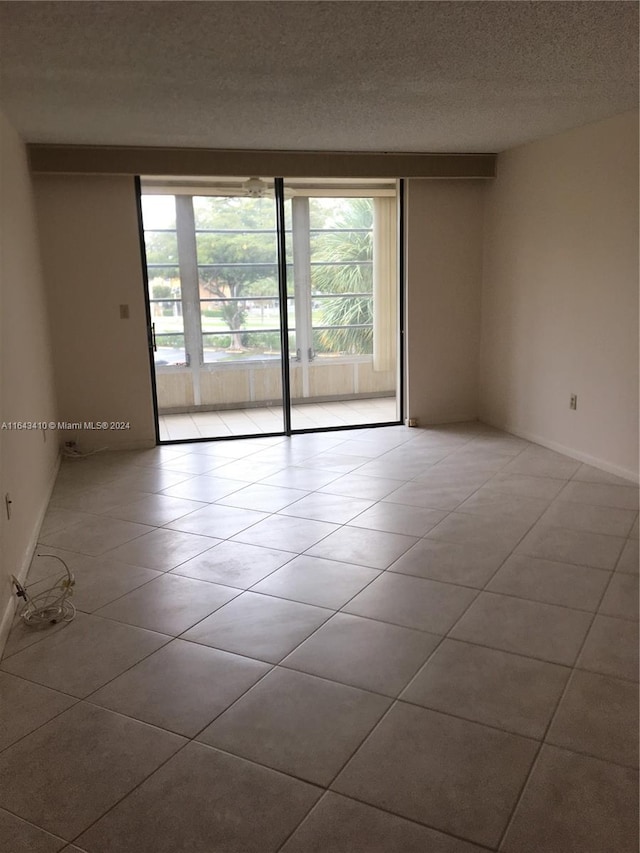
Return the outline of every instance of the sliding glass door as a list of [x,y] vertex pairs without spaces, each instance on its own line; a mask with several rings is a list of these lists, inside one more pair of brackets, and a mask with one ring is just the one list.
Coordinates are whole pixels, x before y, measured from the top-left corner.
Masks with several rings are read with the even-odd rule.
[[142,210],[148,282],[148,293],[160,440],[167,441],[273,434],[291,431],[399,422],[398,309],[399,296],[397,195],[395,181],[289,180],[255,178],[149,179],[142,182]]
[[287,236],[294,283],[294,322],[295,342],[291,370],[292,424],[294,430],[398,421],[398,313],[397,198],[395,182],[348,181],[285,181],[285,195],[290,198],[292,227]]
[[256,179],[242,196],[239,181],[197,192],[188,187],[173,187],[173,195],[157,194],[147,185],[143,191],[142,204],[153,339],[155,375],[161,440],[212,438],[282,432],[284,428],[281,333],[276,212],[273,183]]

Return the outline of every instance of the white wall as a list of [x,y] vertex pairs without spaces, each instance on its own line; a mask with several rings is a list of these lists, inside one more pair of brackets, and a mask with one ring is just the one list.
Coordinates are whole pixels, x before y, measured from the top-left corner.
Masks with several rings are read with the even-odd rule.
[[[480,375],[481,419],[630,478],[638,475],[638,114],[629,113],[508,151],[498,157],[498,178],[487,186]],[[577,411],[569,410],[570,394],[578,394]]]
[[406,302],[406,332],[408,344],[407,385],[407,414],[424,425],[476,419],[478,411],[477,365],[479,353],[482,268],[483,200],[488,181],[412,179],[406,185],[406,221],[405,226],[407,295]]
[[[124,420],[132,423],[129,432],[104,434],[82,431],[63,436],[77,440],[82,448],[147,446],[154,442],[150,377],[146,338],[144,303],[133,180],[128,177],[36,175],[35,185],[46,281],[50,295],[56,378],[61,419],[68,421]],[[477,416],[477,371],[481,277],[483,181],[413,179],[407,182],[407,250],[409,367],[407,385],[410,415],[424,424],[472,419]],[[130,305],[130,320],[119,320],[119,304]]]
[[[46,284],[50,302],[56,382],[60,420],[67,422],[129,422],[131,428],[121,431],[73,430],[62,435],[63,439],[77,441],[81,451],[99,448],[135,448],[155,445],[150,369],[147,342],[145,306],[134,181],[131,177],[61,176],[38,175],[34,180]],[[120,305],[129,305],[129,319],[120,319]]]
[[[0,422],[46,421],[57,420],[49,332],[30,180],[24,145],[0,112]],[[0,429],[0,652],[6,637],[15,602],[10,575],[24,579],[53,483],[58,461],[57,436],[55,431]],[[10,521],[5,515],[5,493],[10,493],[12,501]]]

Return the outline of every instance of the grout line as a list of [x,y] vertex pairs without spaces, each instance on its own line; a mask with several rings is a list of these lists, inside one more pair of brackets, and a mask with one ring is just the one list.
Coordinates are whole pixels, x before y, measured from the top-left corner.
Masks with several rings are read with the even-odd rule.
[[[468,610],[478,598],[481,592],[485,590],[487,586],[495,575],[500,569],[500,568],[504,563],[511,555],[518,546],[518,545],[522,540],[538,522],[540,520],[538,519],[532,523],[528,530],[519,541],[511,550],[508,554],[503,561],[494,572],[492,576],[488,579],[483,587],[479,589],[476,587],[467,587],[463,584],[449,584],[463,588],[473,589],[476,593],[476,594],[464,610],[453,624],[447,633],[447,634],[441,637],[440,640],[429,655],[424,663],[419,666],[417,672],[409,680],[407,684],[400,692],[401,693],[405,691],[410,684],[414,681],[427,665],[432,658],[435,653],[445,639],[449,638],[450,633],[453,629],[464,616]],[[260,679],[252,685],[240,696],[236,698],[233,703],[214,717],[212,721],[209,722],[205,728],[209,725],[222,714],[226,713],[226,711],[231,709],[235,704],[238,701],[266,677],[269,673],[273,672],[275,668],[281,667],[283,670],[297,672],[301,672],[298,670],[292,670],[283,663],[286,658],[314,635],[318,631],[322,628],[326,626],[331,619],[338,613],[343,612],[342,610],[334,610],[330,608],[324,608],[322,609],[332,610],[331,615],[320,625],[315,628],[313,632],[304,639],[296,646],[289,652],[285,656],[279,663],[275,664],[269,664],[269,662],[262,662],[270,665],[270,669],[262,675]],[[353,469],[351,471],[336,473],[335,476],[327,485],[340,479],[343,477],[351,475],[358,475],[359,470],[370,462],[376,460],[382,459],[386,456],[392,456],[392,454],[402,448],[406,450],[411,450],[411,444],[416,441],[419,436],[414,436],[406,435],[404,439],[398,443],[377,454],[375,457],[368,458],[363,462],[358,465]],[[121,673],[120,673],[112,679],[101,686],[87,696],[81,699],[77,697],[69,697],[76,701],[68,708],[60,712],[61,714],[73,707],[79,703],[85,701],[90,704],[93,704],[90,697],[94,695],[98,690],[100,690],[108,684],[122,675],[126,672],[133,668],[146,659],[167,646],[171,642],[175,639],[182,639],[181,635],[172,636],[167,634],[167,642],[158,648],[154,650],[144,657],[137,661]],[[466,437],[466,440],[457,443],[448,450],[441,459],[434,463],[432,463],[428,466],[428,470],[436,470],[439,463],[440,463],[447,459],[451,460],[451,459],[456,457],[456,456],[462,448],[467,448],[477,439],[486,434],[491,435],[494,433],[484,433],[481,429],[481,431],[474,433],[469,433],[468,437]],[[587,640],[590,633],[591,629],[598,614],[597,610],[592,615],[589,628],[586,632],[583,641],[576,657],[574,663],[570,668],[571,671],[567,679],[564,690],[557,704],[554,712],[545,731],[544,737],[546,738],[551,725],[558,711],[561,702],[566,692],[568,685],[571,680],[573,672],[582,670],[577,667],[577,662]],[[375,691],[369,690],[364,690],[367,692],[383,696],[388,699],[391,699],[391,702],[387,710],[380,719],[373,727],[369,733],[364,739],[360,745],[356,748],[352,754],[342,766],[330,784],[331,785],[342,771],[342,770],[346,765],[357,753],[361,749],[365,742],[367,742],[377,727],[391,710],[391,709],[395,707],[397,702],[405,702],[405,704],[409,704],[413,705],[414,703],[407,702],[397,697],[390,697],[385,694],[379,694]],[[497,474],[501,473],[505,466],[507,466],[521,454],[525,452],[528,448],[537,446],[531,443],[527,442],[523,448],[518,453],[510,455],[508,459],[506,459],[501,467],[496,471],[491,472],[486,480],[473,491],[469,497],[473,496],[478,491],[486,486]],[[245,589],[238,589],[234,587],[228,587],[231,589],[237,590],[237,594],[229,601],[234,601],[245,592],[251,591],[257,594],[253,588],[264,580],[269,577],[280,569],[287,565],[300,554],[299,552],[285,552],[291,554],[290,559],[281,566],[279,566],[263,578],[255,582],[252,586]],[[312,459],[318,456],[322,456],[326,454],[332,454],[330,453],[340,452],[340,444],[357,439],[362,431],[358,431],[360,432],[349,434],[351,435],[346,436],[343,442],[339,442],[333,446],[328,446],[324,447],[317,452],[312,454],[305,459]],[[527,778],[524,783],[522,788],[518,799],[513,809],[510,820],[508,822],[502,837],[501,840],[502,841],[513,819],[513,818],[528,782],[528,780],[533,772],[534,767],[537,763],[538,756],[544,742],[541,742],[537,755],[533,762],[531,767]],[[507,732],[512,735],[526,738],[529,736],[523,735],[519,735],[515,733],[505,729],[500,729],[499,727],[493,726],[489,724],[481,723],[476,720],[469,720],[469,722],[473,722],[477,725],[483,725],[489,728],[496,728],[497,730]],[[613,571],[606,569],[598,569],[604,571],[610,571],[610,576],[608,581],[604,588],[600,599],[599,606],[601,606],[604,597],[608,589],[610,584],[613,577]],[[122,797],[118,802],[119,803],[124,799],[138,787],[142,784],[151,776],[161,768],[166,762],[166,761],[160,765],[141,782],[137,786]],[[362,592],[373,582],[381,576],[378,574],[368,582],[365,586],[352,596],[352,597],[343,607],[347,606],[347,604],[355,598]],[[368,528],[358,528],[349,524],[355,519],[350,519],[347,523],[339,524],[336,528],[337,531],[346,527],[354,529],[366,530]],[[168,761],[174,757],[186,746],[191,742],[195,742],[195,738],[202,732],[200,732],[192,738],[188,739],[189,740],[166,760]],[[159,578],[154,578],[148,581],[113,600],[116,601],[124,597],[137,589],[139,589],[149,583]],[[311,673],[305,673],[306,675],[317,678],[327,681],[331,683],[342,684],[342,682],[336,682],[329,678],[326,678],[322,676],[318,676]],[[420,485],[416,481],[414,476],[414,478],[398,481],[398,489],[403,485],[416,482],[417,485]],[[277,446],[277,444],[266,444],[264,448],[260,448],[254,451],[250,455],[258,454],[264,450],[268,450],[271,446]],[[307,551],[314,547],[329,536],[335,531],[331,531],[331,533],[329,533],[324,536],[313,545],[309,546],[306,550]],[[459,512],[458,505],[455,509],[446,511],[444,510],[434,510],[446,513],[445,514],[445,518],[452,513]],[[385,624],[390,624],[395,625],[398,623],[388,623],[383,620],[370,617],[357,617],[360,618],[366,618],[375,621],[381,622]],[[377,568],[369,566],[364,568],[369,568],[379,572],[382,571],[388,571],[394,563],[391,563],[389,567],[388,565],[385,569],[381,570]],[[315,489],[311,490],[310,494],[326,494],[319,491],[321,487],[322,488],[326,488],[326,486],[322,486]],[[412,823],[415,823],[420,826],[428,826],[425,824],[423,824],[400,815],[403,820],[408,820]],[[200,475],[194,474],[189,474],[184,471],[185,475],[185,481]],[[90,617],[94,616],[101,619],[109,620],[109,617],[98,616],[97,614],[93,613],[85,614]],[[189,561],[187,560],[172,569],[162,572],[165,574],[172,573],[174,569],[179,568],[180,565],[185,565],[183,564]],[[517,599],[521,599],[519,596],[515,596],[502,593],[493,593],[495,594]],[[225,604],[231,602],[226,602],[226,603],[215,609],[212,613],[202,618],[205,619],[209,616],[223,608]],[[576,610],[576,608],[568,608],[563,605],[549,604],[548,606],[562,607],[569,610]],[[407,630],[420,630],[424,633],[431,633],[433,632],[422,631],[422,629],[408,628],[405,626],[399,626]],[[384,497],[373,501],[372,506],[374,506],[378,503],[384,502]],[[278,511],[274,512],[276,513],[270,513],[265,517],[269,518],[280,515]],[[317,802],[302,820],[301,823],[306,819],[313,809],[317,807],[318,803]],[[231,464],[237,460],[230,458],[221,464]],[[249,483],[242,482],[239,486],[237,491],[249,485]],[[242,759],[240,756],[241,760],[248,761],[255,764],[259,766],[268,766],[266,765],[262,765],[258,762],[254,762],[249,759]],[[95,488],[95,486],[86,486],[86,484],[81,484],[80,490],[89,488]],[[12,674],[14,673],[8,673],[16,678],[21,678],[25,681],[29,682],[29,679],[26,679],[22,676],[17,676]],[[432,580],[432,582],[449,583],[446,581],[440,581],[437,579],[433,579],[427,578],[427,580]],[[625,617],[620,617],[612,616],[608,618],[618,619],[625,622]],[[384,478],[384,475],[380,475],[376,474],[372,475],[365,474],[364,476],[380,477]],[[101,559],[109,556],[108,552],[104,552],[106,553],[96,558]],[[138,721],[136,722],[141,722],[147,725],[153,725],[137,719],[134,717],[129,718]],[[432,708],[433,712],[448,715],[444,712]],[[347,795],[342,794],[339,796],[345,796],[350,799],[360,802],[354,797],[350,797]],[[222,649],[222,651],[228,654],[237,654],[237,653]],[[398,535],[391,531],[378,531],[384,533],[389,533],[392,535]],[[417,540],[416,545],[421,539],[426,537],[410,537]],[[209,476],[215,476],[215,467],[210,473],[209,471]],[[548,504],[552,503],[556,498],[546,499]],[[225,537],[222,541],[235,541],[229,537]],[[246,657],[251,660],[256,660],[255,658],[251,658],[247,655],[238,655],[241,657]],[[326,469],[313,468],[313,467],[307,470],[316,470],[325,471]],[[291,599],[283,599],[279,596],[271,596],[286,601],[291,601]],[[454,714],[448,714],[450,716],[460,719],[467,719],[465,718],[458,717]],[[576,750],[567,750],[569,751],[578,752],[578,754],[589,755],[589,753],[581,753]],[[214,549],[217,545],[222,543],[216,542],[209,550]],[[557,662],[548,662],[558,666],[567,666],[562,664],[557,664]],[[628,681],[630,683],[635,683],[634,681],[627,679],[621,678],[620,680]],[[106,709],[113,713],[120,714],[125,717],[128,715],[124,715],[119,712],[110,711],[110,709]],[[42,725],[45,725],[59,715],[56,715]],[[215,501],[206,501],[204,502],[210,505],[215,503]],[[399,559],[406,554],[409,549],[408,548],[405,552],[396,559]],[[505,650],[500,650],[506,653],[511,654],[518,655],[518,653],[512,652],[505,652]],[[300,465],[295,465],[292,467],[296,467],[305,468],[304,464]],[[162,731],[170,731],[157,726],[153,727],[158,728]],[[117,803],[105,812],[105,814],[113,809]],[[540,603],[545,604],[545,602],[534,602],[530,599],[522,599],[532,601],[532,603]],[[281,471],[290,466],[288,465],[284,465],[283,468],[279,469]],[[529,474],[522,474],[518,476],[536,476]],[[51,689],[57,690],[58,693],[64,693],[56,688],[48,688]],[[170,460],[168,460],[165,466],[170,467]],[[148,525],[151,529],[155,528],[155,525]],[[291,834],[292,836],[297,830],[297,826]],[[580,533],[589,532],[587,531],[573,531]],[[452,473],[461,473],[464,477],[464,471],[460,472],[454,472]],[[314,785],[316,783],[310,783],[305,780],[304,781],[308,784]],[[432,827],[439,832],[443,831],[436,828],[438,827]],[[337,564],[339,564],[344,561],[334,561]],[[475,643],[473,645],[481,646],[483,644]],[[283,773],[285,771],[277,770],[275,772]],[[248,529],[254,526],[253,524],[248,527],[244,529]],[[163,632],[154,631],[154,633],[160,634]],[[179,735],[179,733],[172,733],[177,734],[181,737],[186,737],[183,735]],[[318,605],[306,605],[309,606],[318,607]],[[354,688],[354,685],[345,685],[353,688]],[[31,732],[22,737],[26,737],[33,732]],[[97,820],[99,820],[105,815],[101,815]],[[89,827],[88,827],[81,832],[86,832]],[[105,485],[103,484],[97,487],[101,488]],[[111,620],[109,621],[119,622],[119,620]],[[532,658],[535,660],[544,660],[537,658]],[[184,452],[186,453],[193,452],[190,450]],[[282,517],[286,517],[291,518],[291,516],[279,516]],[[618,561],[615,563],[619,562],[620,556],[618,554]],[[215,581],[208,581],[212,583],[218,583]],[[523,657],[529,657],[526,655],[519,655]],[[423,706],[417,705],[417,707],[425,708]],[[261,593],[259,594],[270,595],[267,593]],[[627,541],[630,541],[629,537],[627,535]],[[435,539],[432,541],[444,541]],[[577,611],[580,612],[591,612],[589,611]],[[356,688],[355,689],[363,690],[363,688]],[[465,641],[461,641],[455,640],[458,642],[467,642]],[[610,762],[608,763],[616,764],[616,762]],[[333,473],[335,472],[330,472],[326,471],[326,473]],[[478,516],[484,518],[488,516]],[[184,640],[187,642],[194,642],[192,641]],[[626,767],[628,765],[618,765]],[[292,775],[290,774],[284,773],[284,775]],[[387,811],[382,809],[378,809],[381,811]],[[392,812],[387,812],[390,814],[395,814]],[[130,624],[128,623],[118,623],[121,624]],[[297,778],[299,777],[292,776],[292,778]],[[310,519],[311,521],[315,521],[315,519]],[[582,566],[582,564],[574,564],[577,565]],[[405,573],[396,573],[400,575]],[[420,578],[423,576],[414,576]],[[223,586],[228,586],[223,584],[219,584]],[[219,750],[220,752],[224,752],[224,750]],[[228,753],[229,755],[233,755],[233,753]],[[422,436],[423,432],[418,435]],[[162,468],[163,464],[158,467]],[[254,524],[261,523],[259,522],[255,522]],[[495,449],[499,451],[499,447]],[[154,468],[159,466],[151,466]],[[423,476],[419,474],[415,476]],[[156,529],[164,529],[160,527]],[[207,746],[206,744],[202,744],[203,746]],[[217,747],[213,747],[214,749],[218,749]],[[597,756],[593,756],[594,758],[598,758]],[[399,534],[402,535],[409,535],[407,534]],[[306,604],[306,601],[301,603]],[[141,629],[144,630],[151,630],[149,629]],[[41,640],[36,641],[41,643]],[[565,488],[567,483],[565,481]],[[304,554],[307,552],[300,552]],[[47,639],[44,637],[40,639]],[[29,645],[36,645],[33,643]],[[101,708],[104,706],[97,706]],[[566,749],[565,746],[561,748]],[[195,625],[199,624],[198,621]],[[140,627],[138,626],[131,626],[134,627]],[[613,677],[619,677],[617,676],[610,676]],[[39,683],[37,682],[30,682],[33,683]],[[530,739],[536,739],[534,738],[527,738]],[[366,804],[369,805],[371,808],[371,804]],[[490,848],[483,848],[486,849],[492,849]],[[367,431],[366,434],[371,431]],[[301,461],[304,463],[304,459]],[[159,492],[155,492],[156,495]],[[469,500],[466,497],[465,500]],[[165,529],[171,529],[170,527]],[[596,568],[595,566],[590,568]],[[179,573],[175,573],[179,576]],[[202,580],[201,578],[196,580]],[[205,643],[200,645],[206,645]],[[36,729],[33,731],[37,731],[37,727]],[[22,738],[18,739],[22,741]],[[237,758],[239,756],[233,756]],[[456,837],[455,835],[450,837]],[[633,620],[627,620],[630,621],[635,621]],[[216,648],[214,647],[209,647],[210,648]],[[494,648],[492,647],[486,647],[489,648]],[[601,760],[606,760],[604,759],[598,759]],[[256,481],[259,483],[261,481]],[[20,653],[17,652],[13,654]],[[284,843],[282,844],[286,843],[286,839]],[[114,546],[117,548],[118,546]],[[25,648],[29,648],[29,646]],[[22,649],[19,651],[23,651]],[[275,768],[271,768],[272,770]],[[463,839],[466,841],[467,839]],[[222,500],[223,498],[219,499]],[[13,655],[9,656],[12,657]],[[200,730],[203,731],[204,729]],[[317,801],[320,802],[321,800]],[[117,475],[116,478],[117,481]]]
[[[579,660],[597,616],[597,610],[592,618],[571,666],[571,672],[557,701],[548,722],[528,773],[525,778],[508,820],[499,841],[498,848],[501,847],[515,819],[516,814],[530,781],[539,762],[543,747],[549,745],[546,740],[556,718],[561,705],[567,693]],[[605,596],[614,573],[612,573],[600,596],[599,607]]]

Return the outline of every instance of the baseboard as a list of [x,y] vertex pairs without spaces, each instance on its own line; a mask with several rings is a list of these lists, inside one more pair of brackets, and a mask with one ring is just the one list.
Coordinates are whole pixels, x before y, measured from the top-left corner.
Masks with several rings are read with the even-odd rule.
[[555,451],[606,472],[628,480],[633,484],[638,484],[640,480],[638,473],[585,453],[557,442],[551,441],[530,431],[521,429],[511,424],[500,424],[485,418],[481,418],[482,422],[501,430],[505,431],[551,450]]
[[[25,580],[37,546],[39,535],[49,504],[61,462],[61,458],[59,454],[52,469],[46,497],[42,504],[30,538],[24,552],[23,558],[20,565],[14,574],[22,584]],[[16,611],[18,600],[15,595],[11,595],[0,618],[0,659],[3,653]]]

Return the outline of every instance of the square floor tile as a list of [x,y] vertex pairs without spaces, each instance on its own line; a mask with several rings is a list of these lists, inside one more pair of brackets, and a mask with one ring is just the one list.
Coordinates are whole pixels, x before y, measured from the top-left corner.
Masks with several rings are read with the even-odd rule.
[[562,851],[578,851],[582,853],[601,853],[614,850],[618,853],[636,853],[638,847],[637,818],[637,773],[633,770],[549,746],[544,746],[514,816],[501,848],[506,853],[558,853]]
[[220,540],[212,537],[199,535],[162,528],[147,533],[136,540],[114,549],[109,552],[108,556],[112,559],[161,571],[167,571],[216,545]]
[[441,489],[450,489],[464,491],[466,498],[486,483],[493,476],[491,471],[474,470],[468,465],[464,466],[449,463],[449,459],[445,459],[442,463],[431,466],[414,478],[413,483],[418,485],[436,490]]
[[519,495],[550,500],[557,496],[566,484],[566,480],[547,477],[535,477],[519,474],[499,472],[486,482],[485,489],[515,495]]
[[163,495],[190,500],[206,502],[212,502],[228,495],[242,488],[244,484],[240,481],[207,475],[200,475],[161,490]]
[[338,609],[347,602],[380,574],[379,571],[361,566],[302,555],[295,558],[253,587],[253,591],[327,608]]
[[330,792],[327,793],[283,847],[282,853],[354,853],[432,853],[482,853],[481,848],[391,814]]
[[307,549],[337,529],[337,525],[319,521],[286,517],[281,515],[274,515],[233,537],[234,541],[238,541],[286,551],[290,551],[298,553]]
[[439,638],[430,634],[344,613],[339,613],[334,616],[305,641],[282,662],[283,666],[349,685],[395,697],[424,662],[439,642]]
[[14,853],[56,853],[65,847],[66,842],[28,823],[0,808],[0,849]]
[[450,484],[438,484],[431,482],[411,482],[401,485],[393,492],[386,496],[385,502],[396,503],[404,505],[421,507],[444,511],[450,511],[457,507],[477,489],[477,485],[466,486],[458,484],[459,479],[452,475]]
[[172,571],[172,574],[179,574],[246,590],[293,558],[293,553],[230,541],[224,541],[200,555],[182,564]]
[[468,543],[484,547],[503,548],[514,548],[530,528],[531,522],[499,516],[485,516],[471,515],[460,512],[452,512],[427,534],[427,538],[462,543]]
[[513,494],[505,494],[486,488],[481,488],[456,508],[458,512],[481,516],[506,518],[518,520],[532,524],[543,514],[549,504],[547,499]]
[[276,474],[267,477],[262,480],[262,485],[273,485],[310,491],[318,489],[339,478],[339,472],[331,472],[326,470],[307,468],[294,465],[289,467],[284,468]]
[[[95,557],[42,546],[43,555],[42,563],[50,553],[63,559],[74,576],[73,603],[78,610],[89,613],[94,611],[121,596],[161,576],[162,572],[138,566],[129,565],[113,560],[108,557]],[[55,573],[64,572],[64,566],[50,558],[49,564],[55,568]],[[41,584],[41,589],[46,589],[51,580],[47,580]]]
[[162,728],[190,737],[194,736],[240,696],[271,668],[267,664],[193,643],[175,640],[123,674],[91,696],[91,702]]
[[270,513],[276,512],[309,494],[305,490],[258,484],[251,484],[221,499],[217,503],[228,506]]
[[331,615],[331,611],[312,606],[248,592],[238,597],[185,633],[182,638],[188,640],[276,664],[305,639]]
[[500,548],[492,545],[481,546],[470,543],[453,543],[425,538],[418,542],[394,563],[389,567],[388,571],[478,588],[483,588],[504,561],[509,552],[508,548]]
[[182,746],[184,738],[84,703],[80,703],[0,754],[0,805],[47,830],[70,840],[89,826]]
[[340,524],[345,524],[365,510],[372,506],[372,502],[367,500],[323,493],[315,492],[280,510],[281,515],[312,519]]
[[149,533],[151,529],[149,526],[96,515],[89,521],[82,521],[39,539],[43,544],[50,547],[59,548],[95,556],[99,556],[116,547]]
[[582,566],[539,559],[522,555],[513,555],[502,566],[487,586],[487,590],[545,603],[560,605],[595,612],[611,575],[607,572]]
[[468,588],[399,574],[384,573],[344,607],[344,611],[349,613],[438,634],[445,634],[454,624],[477,595],[476,591]]
[[353,563],[379,569],[385,569],[418,540],[416,538],[396,534],[349,527],[344,527],[328,536],[308,551],[310,555],[349,563]]
[[525,440],[509,434],[491,430],[485,430],[485,432],[478,434],[467,443],[466,450],[480,449],[501,450],[505,455],[516,456],[523,450],[531,446],[529,442]]
[[31,732],[74,704],[76,700],[71,697],[0,671],[0,751]]
[[120,519],[155,526],[161,526],[207,505],[202,502],[192,501],[160,494],[151,494],[139,500],[120,506],[103,514]]
[[321,453],[304,460],[301,464],[302,467],[325,470],[330,472],[347,473],[352,471],[364,464],[370,462],[370,458],[365,456],[359,456],[340,453],[340,447]]
[[[135,490],[151,493],[155,493],[192,478],[193,474],[185,472],[179,472],[165,469],[161,467],[152,467],[128,466],[123,468],[123,473],[118,475],[112,482],[113,485],[123,488],[128,492]],[[108,510],[106,514],[111,514]]]
[[175,636],[185,631],[229,601],[238,594],[238,590],[223,586],[173,574],[162,574],[158,578],[111,603],[102,608],[96,615],[144,628]]
[[619,509],[605,506],[598,506],[559,499],[550,506],[540,520],[542,524],[586,532],[626,537],[630,531],[636,516],[636,510]]
[[5,661],[10,657],[27,648],[55,635],[67,629],[69,623],[65,622],[59,622],[55,624],[47,624],[34,626],[26,624],[21,617],[19,611],[14,617],[6,643],[2,652],[1,660]]
[[614,507],[638,511],[638,497],[639,491],[637,486],[626,486],[572,481],[567,485],[559,495],[559,499],[563,500],[608,507]]
[[452,717],[398,702],[391,710],[332,785],[334,790],[432,827],[489,846],[496,846],[506,825],[538,748],[536,742]]
[[83,512],[100,514],[107,510],[145,497],[145,492],[134,487],[110,484],[80,489],[69,486],[60,494],[55,488],[51,501],[52,506],[78,510]]
[[620,477],[584,463],[578,470],[572,479],[578,481],[629,486],[634,484],[630,480]]
[[374,530],[397,533],[413,536],[423,536],[445,517],[446,513],[442,511],[419,507],[413,507],[380,501],[351,520],[348,525]]
[[72,622],[56,633],[3,660],[1,667],[4,671],[81,698],[86,696],[167,642],[166,636],[97,617],[78,613]]
[[200,741],[317,784],[328,785],[392,703],[388,698],[290,670],[275,669],[197,737]]
[[421,473],[427,472],[429,464],[416,463],[416,461],[407,459],[403,461],[395,459],[388,459],[383,456],[382,457],[368,461],[357,469],[357,474],[367,476],[378,477],[384,479],[395,479],[398,483],[398,487],[402,481],[409,480]]
[[77,523],[91,520],[91,514],[75,510],[68,510],[60,507],[50,506],[42,523],[38,536],[39,541],[51,534]]
[[569,676],[570,669],[516,655],[452,640],[445,640],[401,695],[403,700],[442,712],[448,713],[529,737],[542,738]]
[[179,457],[161,463],[163,469],[179,472],[184,472],[196,475],[201,474],[206,474],[216,467],[216,461],[207,456],[189,453]]
[[451,632],[452,637],[458,639],[560,664],[573,665],[593,618],[590,613],[489,593],[483,591]]
[[638,624],[634,622],[597,614],[576,665],[580,668],[605,674],[638,681]]
[[517,547],[516,552],[554,561],[570,563],[608,570],[613,569],[626,541],[621,537],[570,530],[538,524],[532,530]]
[[581,466],[580,462],[558,453],[532,444],[504,467],[502,472],[569,480]]
[[490,470],[497,470],[513,459],[514,455],[510,450],[489,447],[479,442],[471,441],[466,445],[448,454],[446,458],[439,463],[437,467],[450,467],[470,468]]
[[156,467],[166,463],[172,459],[176,459],[187,454],[188,450],[187,445],[158,445],[156,447],[135,451],[133,460],[135,464],[144,467]]
[[320,796],[320,788],[197,743],[191,743],[149,778],[131,795],[121,802],[79,839],[78,843],[94,853],[176,853],[181,850],[197,853],[220,851],[227,853],[275,853]]
[[398,488],[398,481],[390,479],[353,473],[344,475],[336,479],[319,489],[320,492],[370,500],[379,500]]
[[562,700],[547,737],[549,743],[609,761],[638,768],[638,694],[637,685],[631,682],[576,669],[571,677],[567,690]]
[[599,612],[606,615],[634,620],[638,620],[639,590],[638,578],[632,575],[619,572],[614,574],[603,598]]
[[268,517],[268,513],[217,504],[213,504],[189,514],[165,526],[173,530],[179,530],[189,533],[215,537],[219,539],[226,539]]
[[263,462],[251,458],[242,460],[238,459],[216,468],[215,475],[221,477],[244,482],[252,483],[257,480],[260,480],[275,474],[283,468],[284,464],[280,462],[275,463]]

